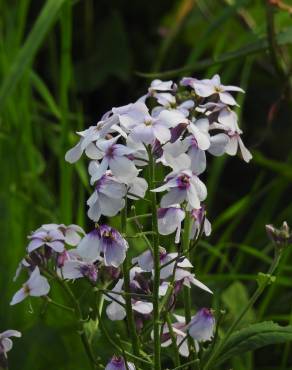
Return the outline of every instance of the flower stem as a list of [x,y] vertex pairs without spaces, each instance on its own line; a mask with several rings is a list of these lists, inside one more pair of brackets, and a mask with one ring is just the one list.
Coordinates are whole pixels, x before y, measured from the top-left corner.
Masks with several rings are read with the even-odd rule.
[[70,298],[74,306],[75,314],[77,316],[78,324],[78,332],[80,336],[81,340],[87,356],[90,361],[91,365],[93,369],[96,369],[97,365],[96,360],[86,334],[84,331],[83,321],[83,317],[80,305],[74,294],[66,282],[57,276],[57,280],[62,287]]
[[[190,212],[186,212],[186,216],[184,221],[183,244],[183,252],[186,258],[190,259],[190,254],[189,250],[190,242],[190,237],[192,222]],[[190,288],[184,286],[183,291],[184,299],[184,303],[185,321],[187,325],[191,320],[191,293]],[[188,344],[190,352],[190,356],[191,360],[192,360],[196,359],[196,355],[195,350],[194,343],[193,339],[189,336],[188,337]]]
[[[205,370],[211,369],[211,366],[214,362],[220,353],[224,348],[224,346],[232,334],[238,327],[242,319],[248,311],[255,303],[261,295],[269,283],[267,278],[266,281],[261,283],[256,290],[246,305],[242,310],[239,315],[234,321],[223,338],[214,349],[206,364],[202,369]],[[281,251],[276,250],[274,258],[272,263],[266,275],[272,275],[275,271],[279,263],[281,256]]]
[[172,326],[172,325],[169,313],[165,313],[167,314],[165,316],[168,327],[169,332],[172,342],[172,346],[174,351],[175,359],[175,366],[179,366],[180,364],[180,360],[178,348],[176,342],[176,340]]
[[[153,294],[153,322],[154,344],[154,370],[161,370],[160,350],[161,352],[160,337],[160,324],[159,301],[160,270],[159,242],[158,224],[157,207],[156,192],[150,192],[152,208],[152,228],[154,232],[153,237],[153,251],[154,271]],[[155,161],[150,147],[148,148],[149,162],[149,181],[150,189],[153,189],[155,186]]]
[[[126,257],[123,264],[124,289],[126,294],[125,297],[126,305],[125,309],[126,309],[128,329],[132,344],[133,354],[138,357],[139,355],[139,342],[137,334],[132,307],[130,291],[130,266],[128,253],[126,253]],[[127,226],[127,201],[124,208],[121,212],[121,230],[123,234],[126,234]]]

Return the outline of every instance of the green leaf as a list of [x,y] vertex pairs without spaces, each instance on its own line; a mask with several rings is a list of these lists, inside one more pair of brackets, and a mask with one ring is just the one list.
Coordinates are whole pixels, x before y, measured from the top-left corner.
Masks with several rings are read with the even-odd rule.
[[49,30],[55,20],[58,13],[65,0],[47,0],[31,31],[28,36],[24,44],[18,53],[13,63],[0,88],[0,112],[3,107],[6,100],[16,86],[23,75],[27,66],[29,65]]
[[[230,285],[222,294],[222,301],[227,309],[228,314],[227,318],[234,320],[238,313],[243,307],[247,305],[249,298],[247,290],[245,286],[239,281],[236,281]],[[253,310],[254,309],[250,309],[245,316],[242,322],[243,326],[252,322],[255,321],[255,314]]]
[[259,348],[269,345],[274,344],[284,343],[292,340],[292,327],[291,325],[283,327],[275,323],[270,321],[259,323],[251,325],[232,334],[230,338],[222,349],[221,352],[221,357],[220,354],[216,361],[216,366],[220,365],[233,356],[237,356],[250,351],[254,351]]
[[[194,63],[194,64],[184,66],[184,67],[159,73],[146,73],[136,72],[139,76],[149,78],[169,78],[180,75],[180,74],[197,70],[202,70],[215,65],[224,63],[229,61],[239,59],[251,55],[263,52],[268,49],[268,42],[266,37],[248,44],[239,49],[221,54],[218,57],[205,59]],[[284,31],[278,34],[277,35],[277,41],[279,45],[292,44],[292,27],[289,27]]]

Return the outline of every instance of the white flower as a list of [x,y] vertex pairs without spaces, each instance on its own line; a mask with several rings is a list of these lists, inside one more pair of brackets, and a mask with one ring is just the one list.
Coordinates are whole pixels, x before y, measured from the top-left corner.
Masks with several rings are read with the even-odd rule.
[[64,240],[66,244],[73,246],[75,246],[80,242],[81,238],[81,236],[85,234],[84,230],[79,226],[74,224],[71,224],[67,226],[63,224],[55,224],[51,223],[53,224],[45,224],[40,227],[37,231],[47,231],[47,232],[55,230],[61,231],[64,236]]
[[167,235],[171,234],[176,231],[175,242],[175,243],[179,243],[180,237],[181,228],[181,224],[183,220],[185,217],[185,211],[181,209],[180,205],[176,205],[166,208],[159,208],[158,211],[158,230],[161,235]]
[[166,177],[166,183],[158,188],[152,190],[152,191],[159,192],[167,190],[169,192],[163,196],[161,200],[161,207],[166,208],[174,204],[180,204],[186,200],[188,205],[191,208],[200,208],[200,202],[204,200],[207,195],[207,191],[206,187],[200,179],[189,170],[185,170],[178,173],[172,174]]
[[[111,173],[111,171],[107,171],[95,184],[95,189],[93,193],[87,201],[87,205],[89,206],[88,217],[92,220],[96,222],[100,219],[101,215],[110,217],[114,216],[124,207],[125,203],[124,197],[127,190],[126,185],[117,180]],[[90,168],[90,172],[94,174],[94,167],[97,166],[96,162],[91,162]]]
[[69,163],[73,163],[79,160],[84,151],[89,158],[94,159],[100,154],[95,144],[98,140],[105,138],[106,135],[111,132],[116,131],[125,136],[126,136],[123,132],[118,126],[119,121],[117,115],[113,115],[101,121],[94,126],[90,127],[84,131],[78,133],[81,137],[80,141],[71,149],[66,153],[65,158]]
[[185,117],[180,111],[174,111],[162,110],[157,117],[151,116],[147,107],[143,102],[137,102],[128,107],[124,112],[119,109],[119,117],[122,127],[128,132],[130,132],[130,137],[135,141],[141,142],[145,144],[152,144],[156,138],[162,145],[171,139],[170,128],[174,127],[180,123],[187,121]]
[[205,98],[215,94],[218,95],[221,102],[230,105],[237,105],[237,103],[229,92],[229,91],[244,92],[241,88],[234,86],[228,86],[221,84],[220,76],[216,74],[210,79],[206,79],[200,80],[193,78],[186,77],[182,79],[181,84],[185,86],[189,86],[194,89],[197,95]]
[[46,278],[40,275],[39,267],[35,267],[34,271],[31,274],[28,280],[27,281],[20,290],[16,292],[12,299],[12,300],[9,305],[14,305],[20,302],[29,296],[40,296],[47,295],[50,289],[50,287]]
[[94,171],[92,170],[91,184],[93,183],[101,178],[106,172],[108,168],[112,171],[112,173],[115,177],[121,181],[126,183],[138,175],[139,172],[135,166],[134,162],[127,157],[132,154],[136,151],[121,144],[116,144],[119,137],[114,138],[109,140],[100,140],[97,144],[98,148],[101,152],[100,159],[102,159],[101,163],[95,167]]

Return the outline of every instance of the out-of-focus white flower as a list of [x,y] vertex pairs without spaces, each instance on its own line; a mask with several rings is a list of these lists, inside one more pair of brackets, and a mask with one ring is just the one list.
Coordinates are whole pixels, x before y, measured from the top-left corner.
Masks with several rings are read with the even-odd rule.
[[34,271],[31,274],[28,280],[27,281],[20,290],[16,292],[12,299],[12,300],[9,305],[14,305],[20,302],[29,296],[42,296],[47,295],[50,289],[49,283],[48,282],[46,278],[40,275],[39,267],[35,267]]
[[9,338],[13,337],[17,337],[18,338],[22,336],[20,332],[16,330],[12,330],[10,329],[0,333],[0,358],[2,354],[5,357],[3,358],[7,358],[7,352],[8,352],[12,349],[13,345],[13,343],[11,339]]

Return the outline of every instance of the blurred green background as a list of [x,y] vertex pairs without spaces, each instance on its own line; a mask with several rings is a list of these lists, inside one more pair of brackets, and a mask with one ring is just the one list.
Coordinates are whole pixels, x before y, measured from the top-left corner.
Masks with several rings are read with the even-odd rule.
[[[208,217],[213,225],[212,237],[202,241],[194,262],[197,276],[215,291],[213,302],[209,300],[204,304],[227,309],[224,326],[234,317],[254,287],[256,273],[267,270],[272,256],[272,247],[265,234],[264,225],[268,223],[280,224],[284,220],[292,223],[291,187],[292,175],[292,115],[291,98],[292,2],[287,0],[268,7],[269,1],[249,0],[181,0],[157,1],[87,0],[79,1],[57,0],[1,0],[0,27],[0,162],[1,174],[0,197],[0,235],[1,247],[0,270],[0,332],[9,328],[21,330],[24,338],[14,341],[15,345],[10,355],[11,369],[34,370],[85,370],[89,367],[77,334],[73,334],[71,316],[54,308],[47,309],[33,299],[10,309],[9,302],[24,277],[15,283],[11,280],[27,244],[26,235],[41,224],[50,222],[77,223],[89,230],[85,202],[90,191],[85,161],[72,166],[64,162],[64,153],[77,141],[74,132],[95,123],[111,107],[127,104],[144,94],[150,79],[136,72],[154,73],[162,78],[178,78],[182,76],[209,77],[216,73],[221,75],[223,83],[241,85],[247,93],[239,97],[240,107],[238,111],[246,145],[251,149],[255,159],[248,165],[238,158],[222,157],[209,162],[209,167],[203,177],[208,187]],[[287,249],[279,269],[279,277],[245,319],[245,324],[257,320],[274,320],[282,324],[292,323],[292,253]],[[221,369],[247,370],[292,369],[292,351],[289,344],[269,347],[233,360]],[[97,353],[105,362],[112,352],[106,340],[97,336],[95,343]],[[134,243],[132,251],[142,249],[144,244]],[[109,327],[114,332],[122,328],[120,324]],[[199,304],[195,295],[193,305]],[[58,290],[52,293],[58,299]]]

